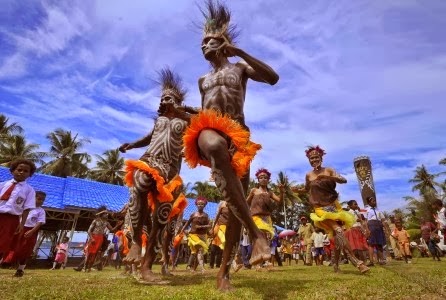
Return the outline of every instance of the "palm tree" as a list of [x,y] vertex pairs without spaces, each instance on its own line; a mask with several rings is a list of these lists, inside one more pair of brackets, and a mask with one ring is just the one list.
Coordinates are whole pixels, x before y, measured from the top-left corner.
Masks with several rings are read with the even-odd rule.
[[298,195],[293,192],[292,190],[296,184],[295,182],[289,181],[289,179],[287,175],[282,171],[278,172],[278,176],[277,180],[275,184],[272,184],[273,190],[277,193],[279,193],[279,186],[283,187],[284,194],[283,195],[283,208],[284,222],[284,226],[286,229],[288,224],[287,219],[287,207],[293,204],[298,201],[302,201],[301,200]]
[[430,174],[424,165],[422,165],[417,167],[415,171],[415,176],[408,181],[415,184],[412,189],[412,191],[419,191],[420,195],[424,197],[436,197],[437,193],[436,187],[440,187],[440,184],[433,180],[440,175],[438,174]]
[[5,138],[15,134],[21,134],[23,133],[23,129],[21,126],[14,122],[15,123],[8,124],[9,120],[10,119],[5,116],[6,115],[0,114],[0,135],[2,142],[4,138]]
[[24,158],[33,161],[36,165],[40,165],[45,162],[41,159],[44,157],[44,153],[38,152],[37,151],[40,145],[32,143],[27,143],[25,137],[22,135],[14,135],[7,138],[7,140],[0,144],[0,165],[3,166],[9,167],[11,162],[19,158]]
[[207,181],[205,182],[198,181],[196,182],[195,182],[192,188],[193,191],[195,191],[197,196],[201,196],[207,199],[208,201],[213,202],[219,202],[222,198],[221,194],[216,186],[210,185]]
[[94,180],[101,182],[114,184],[119,185],[124,185],[124,178],[125,174],[124,167],[125,163],[124,158],[120,156],[120,153],[118,149],[108,150],[103,153],[103,156],[95,155],[97,160],[96,167],[89,171],[89,177]]
[[84,178],[88,173],[88,168],[87,164],[91,161],[91,156],[85,152],[79,152],[84,145],[90,142],[87,138],[78,138],[77,133],[73,136],[71,132],[58,128],[53,132],[49,133],[46,137],[49,141],[51,145],[49,152],[45,153],[46,156],[53,159],[46,163],[41,168],[41,172],[61,177],[74,176]]
[[434,221],[433,216],[436,212],[432,209],[432,205],[433,199],[429,198],[426,198],[422,196],[420,198],[416,198],[411,196],[405,196],[404,199],[408,202],[407,209],[415,214],[413,217],[413,219],[419,220],[423,218],[427,220]]
[[190,191],[192,183],[190,182],[189,182],[186,184],[182,183],[180,187],[180,193],[184,194],[186,198],[196,198],[197,196],[196,194]]

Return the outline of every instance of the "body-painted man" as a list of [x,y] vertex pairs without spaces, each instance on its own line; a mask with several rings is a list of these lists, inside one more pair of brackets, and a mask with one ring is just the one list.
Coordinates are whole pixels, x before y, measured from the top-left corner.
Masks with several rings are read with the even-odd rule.
[[[249,165],[256,153],[262,147],[250,141],[249,131],[245,123],[244,106],[248,78],[273,85],[278,81],[279,77],[269,66],[248,54],[233,44],[235,33],[234,25],[230,25],[230,14],[227,8],[220,3],[209,0],[206,4],[206,10],[201,10],[206,20],[203,26],[204,33],[201,46],[202,52],[206,60],[210,62],[213,70],[200,78],[198,83],[202,102],[202,111],[196,116],[192,118],[191,123],[184,137],[185,149],[185,159],[192,168],[200,164],[211,167],[212,175],[230,210],[229,220],[226,235],[226,241],[221,268],[217,275],[217,289],[226,290],[230,288],[229,275],[230,266],[239,241],[242,223],[249,232],[253,246],[250,264],[257,264],[270,258],[270,250],[268,242],[252,220],[245,198],[249,182],[249,176],[245,176],[241,182],[240,178],[249,173]],[[228,57],[238,56],[242,59],[236,63],[229,62]]]
[[178,175],[181,167],[182,137],[187,124],[184,110],[176,109],[181,106],[186,92],[182,86],[180,78],[168,69],[164,69],[159,73],[162,92],[160,106],[153,130],[146,136],[132,143],[125,143],[118,148],[122,152],[135,148],[149,146],[139,160],[126,160],[127,169],[126,182],[130,189],[129,212],[133,230],[132,245],[126,258],[127,262],[138,262],[141,258],[142,237],[143,227],[147,228],[148,236],[146,250],[141,267],[142,280],[148,282],[159,281],[158,277],[153,274],[151,270],[156,254],[160,250],[162,243],[163,230],[168,222],[174,201],[174,191],[182,182]]
[[313,169],[306,174],[305,187],[296,191],[301,192],[309,192],[309,200],[315,212],[309,216],[314,222],[315,226],[323,229],[329,233],[334,234],[335,238],[335,257],[334,268],[335,272],[339,272],[339,257],[342,250],[348,255],[351,262],[359,269],[361,273],[367,272],[369,269],[363,262],[357,259],[344,235],[343,229],[340,223],[343,223],[346,228],[350,228],[356,220],[353,215],[343,210],[338,200],[338,194],[336,191],[336,183],[342,184],[348,182],[345,178],[338,174],[334,169],[327,167],[322,167],[322,159],[326,152],[318,146],[310,147],[306,150],[306,155]]

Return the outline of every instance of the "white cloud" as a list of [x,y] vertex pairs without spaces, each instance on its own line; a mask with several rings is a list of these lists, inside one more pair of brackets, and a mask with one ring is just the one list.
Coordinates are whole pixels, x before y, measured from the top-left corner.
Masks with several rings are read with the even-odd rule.
[[[352,164],[353,157],[364,153],[372,158],[380,202],[386,210],[405,204],[401,197],[412,192],[408,181],[417,165],[424,164],[430,169],[438,170],[438,161],[446,155],[446,138],[442,131],[446,124],[441,104],[446,92],[444,81],[446,74],[446,43],[440,38],[445,25],[445,5],[435,1],[425,4],[415,1],[337,1],[329,4],[325,1],[291,1],[279,2],[260,0],[229,3],[234,19],[242,30],[238,45],[247,52],[271,65],[280,74],[280,81],[273,87],[260,83],[248,83],[245,107],[246,120],[251,127],[253,140],[262,144],[263,148],[253,162],[252,169],[267,167],[275,174],[282,170],[293,180],[302,183],[309,166],[303,151],[308,144],[319,144],[327,149],[326,164],[334,167],[347,176],[349,184],[339,187],[342,199],[360,198]],[[14,49],[0,54],[0,93],[13,96],[18,105],[1,101],[0,109],[20,122],[34,141],[56,127],[67,128],[93,140],[87,149],[98,154],[121,143],[136,140],[150,131],[159,103],[159,87],[153,83],[157,69],[169,65],[181,75],[189,90],[187,105],[200,105],[200,97],[197,87],[197,78],[209,71],[209,66],[200,53],[200,33],[192,30],[192,21],[203,21],[194,1],[150,2],[140,0],[129,3],[122,1],[101,1],[65,4],[44,2],[42,19],[34,25],[5,33],[0,27],[0,37],[7,38]],[[205,180],[210,176],[207,168],[192,170],[183,165],[183,178],[187,181]],[[145,149],[139,149],[124,156],[137,158]],[[35,126],[35,115],[39,120],[39,127]]]

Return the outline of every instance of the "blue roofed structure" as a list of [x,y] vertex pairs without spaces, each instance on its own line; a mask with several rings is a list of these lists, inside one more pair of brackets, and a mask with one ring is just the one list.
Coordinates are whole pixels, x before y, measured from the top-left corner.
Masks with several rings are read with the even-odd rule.
[[[189,198],[188,199],[188,205],[185,209],[183,213],[183,218],[184,220],[188,220],[193,212],[197,211],[197,209],[195,205],[195,199]],[[216,216],[218,207],[218,203],[210,202],[209,201],[204,209],[204,210],[208,215],[210,219],[214,220]]]
[[83,179],[71,177],[67,177],[65,183],[65,188],[63,196],[63,203],[65,207],[81,207],[87,209],[96,209],[103,205],[105,205],[109,211],[117,211],[121,210],[129,198],[129,191],[128,187],[104,183]]
[[[72,177],[63,178],[39,173],[36,173],[26,181],[36,190],[41,190],[47,194],[45,202],[43,206],[47,213],[47,222],[42,229],[47,230],[65,230],[86,231],[91,222],[97,209],[101,206],[106,206],[108,210],[116,212],[121,210],[128,201],[129,197],[129,191],[128,187],[115,185]],[[217,213],[218,203],[209,202],[205,208],[205,211],[211,219],[214,219]],[[188,205],[185,210],[183,216],[186,221],[195,210],[196,212],[195,199],[188,199]],[[11,179],[12,177],[8,168],[0,167],[0,182]]]

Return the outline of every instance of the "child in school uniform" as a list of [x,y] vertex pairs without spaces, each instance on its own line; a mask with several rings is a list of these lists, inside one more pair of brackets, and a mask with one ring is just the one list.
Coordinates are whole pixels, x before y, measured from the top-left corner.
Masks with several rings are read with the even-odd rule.
[[18,261],[19,265],[14,276],[17,277],[22,277],[24,274],[24,270],[26,266],[26,262],[32,254],[36,243],[40,227],[45,224],[46,220],[45,210],[41,207],[43,204],[47,194],[41,191],[36,191],[36,208],[30,210],[26,221],[24,227],[23,234],[19,235],[16,235],[17,239],[15,243],[14,248],[13,254],[14,260]]
[[17,159],[10,164],[10,171],[13,177],[12,179],[0,183],[0,258],[7,254],[12,248],[14,235],[22,233],[30,210],[35,208],[36,203],[34,190],[26,181],[26,179],[33,175],[36,169],[35,165],[32,161],[25,159]]

